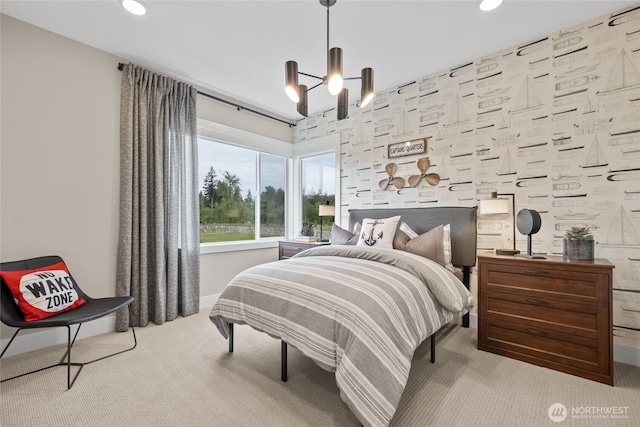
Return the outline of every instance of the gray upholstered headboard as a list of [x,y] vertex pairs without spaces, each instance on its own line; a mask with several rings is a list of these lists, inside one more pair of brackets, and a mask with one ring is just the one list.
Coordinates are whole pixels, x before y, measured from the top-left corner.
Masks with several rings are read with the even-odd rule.
[[363,218],[371,218],[378,219],[401,215],[401,221],[406,222],[416,233],[421,234],[439,225],[451,224],[452,262],[455,266],[462,267],[466,266],[470,267],[475,266],[476,260],[477,234],[477,207],[426,207],[424,208],[368,209],[355,209],[349,210],[349,230],[353,230],[353,226],[357,221],[362,224]]

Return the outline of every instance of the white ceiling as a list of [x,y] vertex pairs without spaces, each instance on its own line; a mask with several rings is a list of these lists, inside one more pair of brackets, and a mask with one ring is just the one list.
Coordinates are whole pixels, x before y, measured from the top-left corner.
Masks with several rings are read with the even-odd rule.
[[[300,71],[321,76],[326,73],[326,9],[316,0],[279,1],[268,0],[250,1],[191,1],[145,0],[149,12],[142,17],[131,15],[122,8],[118,0],[100,1],[2,1],[0,9],[3,13],[134,62],[162,71],[236,100],[248,106],[266,110],[289,121],[300,120],[300,116],[284,91],[284,65],[287,60],[297,60]],[[344,73],[346,77],[359,76],[361,68],[372,67],[375,72],[375,90],[380,91],[541,37],[638,3],[633,1],[557,0],[507,0],[497,9],[489,13],[478,10],[479,0],[405,1],[339,0],[330,10],[330,43],[343,49]],[[336,101],[322,85],[309,93],[309,114],[335,107]],[[352,101],[359,98],[359,81],[346,83]],[[299,82],[312,86],[316,81],[302,77]]]

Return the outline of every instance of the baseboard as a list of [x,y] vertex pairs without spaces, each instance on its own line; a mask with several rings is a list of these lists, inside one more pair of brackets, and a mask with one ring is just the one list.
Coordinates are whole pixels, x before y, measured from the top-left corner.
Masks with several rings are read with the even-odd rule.
[[[36,332],[30,332],[26,330],[21,331],[16,337],[4,357],[20,354],[56,345],[67,343],[67,329],[63,327],[41,329]],[[105,317],[83,324],[78,335],[77,339],[79,339],[115,331],[116,317],[113,315]],[[10,338],[0,341],[3,350],[10,341]],[[72,327],[72,334],[75,333],[75,327]],[[12,334],[16,330],[12,328]]]
[[[7,357],[32,351],[48,347],[67,343],[67,335],[66,328],[57,328],[43,329],[36,332],[25,331],[21,331],[14,340],[4,357]],[[115,331],[115,315],[105,317],[83,324],[77,339],[79,339]],[[209,309],[214,305],[220,294],[215,294],[200,298],[199,309]],[[0,341],[1,348],[4,349],[11,339],[7,338]],[[72,328],[73,334],[76,328]],[[11,334],[16,330],[12,329]]]
[[[5,355],[7,357],[32,351],[47,347],[67,343],[66,328],[52,328],[52,329],[18,335]],[[79,339],[110,332],[115,331],[115,316],[109,316],[84,324],[78,336]],[[624,363],[640,367],[640,347],[633,346],[619,343],[614,343],[614,361]],[[199,308],[202,310],[211,308],[217,300],[220,294],[215,294],[206,296],[200,298]],[[471,313],[469,317],[470,328],[477,329],[478,325],[477,313]],[[5,339],[0,342],[3,350],[8,343],[9,339]]]
[[219,297],[221,293],[216,293],[218,294],[215,294],[203,297],[200,298],[200,304],[199,306],[201,310],[206,309],[210,309],[215,303]]
[[640,347],[637,347],[626,344],[620,343],[614,343],[614,361],[636,366],[640,367]]
[[478,328],[478,324],[477,315],[476,313],[470,313],[469,316],[469,327],[472,328],[476,329]]

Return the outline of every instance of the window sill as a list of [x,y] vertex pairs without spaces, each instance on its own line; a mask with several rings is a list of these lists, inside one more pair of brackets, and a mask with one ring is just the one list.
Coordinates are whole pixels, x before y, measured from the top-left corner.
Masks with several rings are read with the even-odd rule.
[[200,255],[206,254],[251,250],[257,249],[274,248],[278,247],[278,241],[285,238],[283,237],[279,239],[254,241],[214,243],[205,243],[200,245]]

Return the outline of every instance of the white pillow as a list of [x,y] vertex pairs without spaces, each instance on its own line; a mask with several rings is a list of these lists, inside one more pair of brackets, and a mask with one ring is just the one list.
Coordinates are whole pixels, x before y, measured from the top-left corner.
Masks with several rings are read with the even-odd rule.
[[393,249],[393,242],[400,216],[396,216],[391,218],[377,219],[365,218],[362,222],[362,229],[356,246],[373,246],[382,248]]
[[410,239],[414,239],[414,238],[418,237],[418,234],[409,226],[403,221],[399,226],[399,230],[403,231]]
[[451,240],[450,236],[451,232],[450,224],[446,224],[443,228],[443,244],[445,260],[445,268],[446,268],[452,271],[455,269],[452,263],[451,244]]
[[358,222],[357,221],[354,225],[352,232],[353,234],[358,235],[360,234],[361,230],[361,224]]

